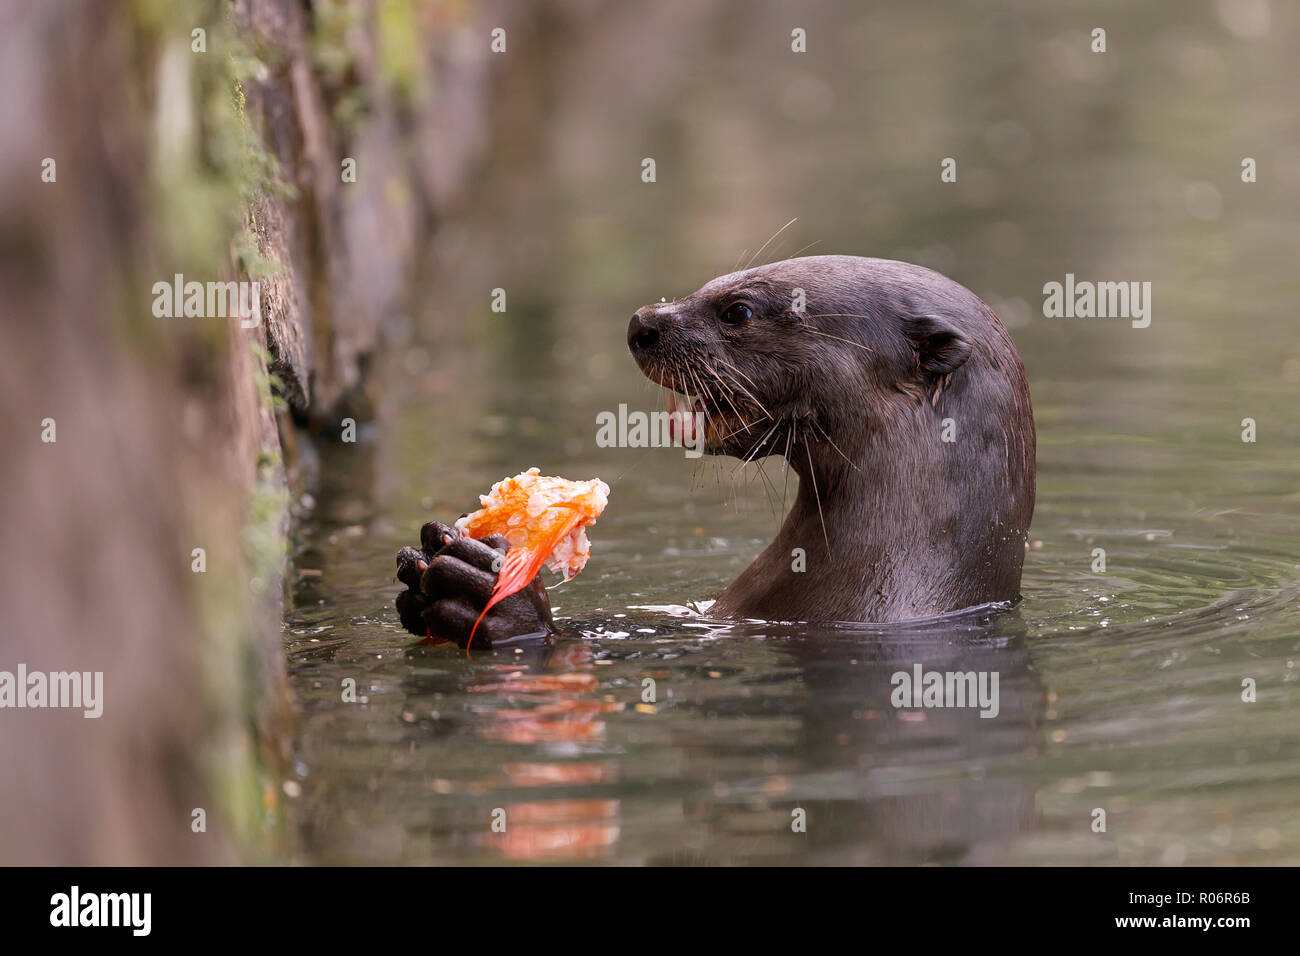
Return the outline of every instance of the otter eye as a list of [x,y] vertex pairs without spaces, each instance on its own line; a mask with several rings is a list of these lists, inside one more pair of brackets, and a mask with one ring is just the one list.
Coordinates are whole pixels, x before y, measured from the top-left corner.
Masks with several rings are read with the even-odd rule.
[[753,313],[750,307],[744,303],[735,303],[721,313],[720,319],[724,324],[736,326],[742,325],[753,319]]

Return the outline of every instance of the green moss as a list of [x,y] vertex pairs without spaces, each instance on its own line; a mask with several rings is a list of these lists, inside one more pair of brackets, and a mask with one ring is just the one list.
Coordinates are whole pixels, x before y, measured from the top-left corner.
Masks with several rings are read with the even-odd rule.
[[355,55],[348,42],[362,24],[361,10],[356,4],[332,0],[324,0],[313,7],[311,46],[312,64],[327,82],[336,84],[344,81],[355,65]]
[[255,220],[251,215],[244,228],[235,235],[231,243],[231,251],[239,269],[251,279],[256,280],[268,279],[283,273],[285,265],[276,259],[263,254],[255,229]]
[[[289,407],[284,395],[286,390],[284,382],[279,376],[269,372],[272,357],[268,351],[260,342],[254,340],[249,343],[254,360],[254,382],[258,397],[259,404],[277,411],[284,410]],[[265,465],[276,463],[266,461],[263,456],[267,453],[264,448],[257,459],[259,470]]]
[[[147,182],[148,240],[152,253],[142,278],[124,277],[121,314],[136,349],[174,349],[187,383],[218,382],[230,359],[230,326],[208,321],[182,322],[164,330],[138,291],[177,272],[198,281],[216,280],[234,271],[255,281],[283,273],[285,265],[267,256],[258,241],[254,207],[261,196],[292,198],[294,194],[274,156],[266,149],[249,106],[251,84],[262,80],[284,53],[274,48],[256,51],[237,37],[222,0],[132,0],[129,7],[140,68],[135,96],[154,112],[148,122],[154,133],[142,181]],[[229,834],[242,859],[265,859],[281,838],[278,744],[262,721],[277,707],[274,662],[267,659],[267,623],[273,621],[287,552],[288,496],[278,443],[262,447],[247,467],[256,471],[236,551],[219,558],[214,546],[208,572],[194,577],[193,607],[198,627],[202,706],[211,731],[200,757],[211,800],[208,806],[209,828]],[[268,372],[266,348],[254,342],[253,382],[259,406],[269,412],[283,406],[283,384]],[[230,529],[204,513],[199,514],[191,534],[198,540],[230,543]],[[191,31],[198,26],[206,30],[206,53],[191,51]]]
[[[140,2],[153,35],[141,44],[154,53],[153,67],[158,85],[181,85],[189,92],[190,120],[159,125],[170,139],[159,143],[150,180],[155,190],[155,221],[161,234],[158,247],[168,252],[164,272],[192,273],[197,277],[219,271],[213,266],[233,258],[253,279],[272,274],[250,234],[249,209],[260,194],[292,199],[296,191],[284,178],[277,160],[265,147],[247,112],[245,85],[267,74],[268,66],[236,34],[224,15],[224,5],[214,2],[176,4],[165,24],[152,4]],[[201,25],[207,32],[207,53],[190,52],[190,29]]]
[[268,588],[271,582],[279,580],[284,567],[287,539],[288,492],[284,482],[281,456],[278,446],[265,445],[259,452],[257,464],[257,476],[244,532],[244,555],[252,581]]
[[417,9],[418,5],[410,0],[381,0],[377,12],[378,63],[385,86],[408,106],[418,102],[423,92]]
[[[245,277],[256,282],[282,275],[289,266],[266,253],[259,216],[265,198],[294,199],[295,190],[264,141],[256,105],[262,84],[287,81],[287,50],[276,41],[245,41],[234,30],[229,0],[127,0],[137,70],[129,94],[142,105],[149,146],[141,151],[145,222],[138,275],[125,272],[113,294],[120,301],[121,329],[135,351],[176,365],[190,390],[221,393],[240,338],[252,339],[252,385],[261,414],[285,409],[285,383],[270,371],[271,359],[258,334],[232,338],[228,323],[180,320],[166,327],[151,315],[152,300],[140,292],[177,273],[198,281]],[[255,473],[235,551],[212,561],[208,573],[195,575],[193,605],[199,632],[194,638],[201,659],[202,705],[211,732],[200,757],[212,797],[210,827],[229,833],[244,859],[264,859],[281,837],[278,743],[261,722],[278,702],[265,630],[286,565],[289,498],[280,447],[273,437],[247,464]],[[429,94],[419,28],[426,7],[415,0],[315,0],[310,5],[310,58],[336,133],[346,139],[365,117],[369,95],[384,96],[409,109]],[[190,531],[199,540],[232,545],[229,512],[204,508]],[[356,46],[367,32],[375,39],[376,90],[361,87]],[[191,31],[201,26],[206,32],[206,52],[191,50]],[[444,3],[442,15],[450,15],[457,5]]]

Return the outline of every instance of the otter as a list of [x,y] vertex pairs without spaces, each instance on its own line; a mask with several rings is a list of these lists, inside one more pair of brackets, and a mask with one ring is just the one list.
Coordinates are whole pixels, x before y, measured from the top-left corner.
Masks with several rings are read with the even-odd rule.
[[[896,622],[932,617],[980,605],[1018,602],[1027,533],[1034,508],[1036,434],[1025,371],[1009,333],[989,307],[967,288],[930,269],[898,261],[850,256],[812,256],[781,261],[717,277],[686,298],[638,308],[628,327],[628,346],[643,375],[670,391],[678,434],[698,440],[702,428],[704,453],[748,460],[782,455],[799,478],[795,501],[774,540],[716,600],[709,616],[780,621]],[[473,541],[434,521],[421,531],[421,548],[398,553],[398,576],[408,587],[397,599],[399,615],[407,630],[464,642],[494,584],[501,541]],[[553,631],[545,590],[537,581],[490,611],[478,633],[494,644]]]

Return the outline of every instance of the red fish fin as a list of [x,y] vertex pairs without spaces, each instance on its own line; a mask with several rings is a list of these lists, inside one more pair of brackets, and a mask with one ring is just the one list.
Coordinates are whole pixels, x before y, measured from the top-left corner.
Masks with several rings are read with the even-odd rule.
[[527,586],[536,575],[562,539],[572,531],[581,521],[581,516],[576,516],[571,520],[560,525],[533,549],[509,547],[496,583],[489,599],[474,625],[466,645],[467,652],[477,628],[488,611],[498,603]]

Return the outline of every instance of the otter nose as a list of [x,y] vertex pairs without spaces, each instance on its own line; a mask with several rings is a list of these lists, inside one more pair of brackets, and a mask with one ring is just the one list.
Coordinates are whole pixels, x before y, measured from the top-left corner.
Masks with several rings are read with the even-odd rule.
[[656,323],[657,319],[652,312],[643,309],[634,314],[629,324],[628,335],[628,346],[634,352],[650,348],[657,344],[660,338],[660,333]]

